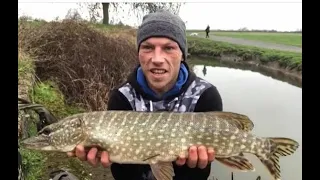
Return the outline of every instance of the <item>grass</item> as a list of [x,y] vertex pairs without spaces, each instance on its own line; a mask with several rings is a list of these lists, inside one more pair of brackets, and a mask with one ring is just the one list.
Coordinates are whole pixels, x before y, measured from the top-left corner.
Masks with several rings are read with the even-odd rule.
[[240,57],[245,61],[251,60],[258,59],[265,64],[271,62],[278,62],[281,67],[286,68],[293,69],[302,70],[302,54],[300,53],[288,52],[272,50],[259,48],[248,46],[237,45],[221,42],[217,42],[210,40],[202,38],[192,37],[188,37],[189,54],[194,55],[205,55],[213,57],[219,57],[222,55],[232,55]]
[[[272,32],[226,32],[212,31],[210,34],[212,35],[239,38],[250,40],[255,40],[265,42],[274,43],[293,46],[302,47],[302,33],[292,33]],[[205,36],[205,32],[193,31],[188,31],[189,35],[192,32],[197,32],[201,34],[199,35]]]

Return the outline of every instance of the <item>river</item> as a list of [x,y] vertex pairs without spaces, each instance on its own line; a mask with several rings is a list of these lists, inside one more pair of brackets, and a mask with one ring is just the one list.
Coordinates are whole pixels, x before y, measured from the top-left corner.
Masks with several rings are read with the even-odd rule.
[[[259,136],[274,137],[285,137],[292,138],[300,143],[300,147],[293,155],[280,158],[280,163],[281,175],[283,180],[302,180],[302,152],[301,148],[302,144],[302,93],[301,82],[293,82],[291,78],[286,78],[279,76],[278,80],[274,75],[263,72],[263,74],[246,69],[225,67],[216,62],[210,65],[202,63],[194,63],[193,67],[196,74],[215,85],[218,89],[222,97],[223,101],[224,111],[229,111],[241,113],[249,116],[254,123],[253,133]],[[216,161],[213,162],[211,179],[225,180],[231,180],[231,172],[234,172],[234,180],[256,180],[257,176],[261,176],[261,180],[267,180],[272,179],[267,170],[254,155],[247,155],[252,163],[256,168],[255,172],[240,172],[232,169]]]

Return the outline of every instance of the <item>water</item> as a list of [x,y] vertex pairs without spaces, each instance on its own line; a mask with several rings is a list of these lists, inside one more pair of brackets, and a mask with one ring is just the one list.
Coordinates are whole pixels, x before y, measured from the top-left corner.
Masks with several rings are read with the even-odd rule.
[[[226,67],[222,67],[218,65],[212,66],[206,66],[205,70],[203,65],[195,65],[194,70],[197,75],[207,80],[216,86],[221,94],[225,111],[231,111],[245,114],[249,116],[255,125],[253,132],[259,136],[284,137],[292,138],[296,140],[300,143],[300,147],[293,155],[280,158],[280,165],[282,180],[302,180],[302,152],[301,148],[302,144],[302,89],[297,85],[295,86],[289,83],[255,72],[248,70],[235,69]],[[234,180],[255,180],[260,175],[262,180],[268,180],[272,179],[267,170],[257,158],[252,155],[248,155],[250,160],[256,168],[256,171],[247,173],[237,171],[223,165],[217,161],[213,162],[212,171],[213,176],[219,180],[231,180],[231,172],[234,171]]]

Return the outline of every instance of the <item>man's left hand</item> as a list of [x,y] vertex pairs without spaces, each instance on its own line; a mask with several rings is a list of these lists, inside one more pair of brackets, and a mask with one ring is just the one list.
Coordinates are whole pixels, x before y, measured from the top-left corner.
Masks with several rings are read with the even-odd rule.
[[179,157],[177,161],[176,160],[176,164],[181,166],[187,163],[190,168],[195,168],[197,165],[197,167],[202,169],[204,168],[210,163],[214,160],[214,151],[212,148],[208,148],[208,149],[204,146],[198,146],[200,147],[195,146],[191,146],[189,149],[188,157]]

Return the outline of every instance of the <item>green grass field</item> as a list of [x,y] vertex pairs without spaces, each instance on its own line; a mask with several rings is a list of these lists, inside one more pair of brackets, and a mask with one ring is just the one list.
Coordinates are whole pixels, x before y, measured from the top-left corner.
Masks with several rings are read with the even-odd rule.
[[[212,31],[210,34],[212,35],[239,38],[251,40],[263,41],[264,42],[276,43],[285,45],[289,45],[293,46],[302,47],[302,33],[294,33],[274,32],[232,32]],[[187,33],[189,34],[192,32],[197,32],[201,34],[199,35],[205,36],[205,32],[197,30],[188,30]]]

